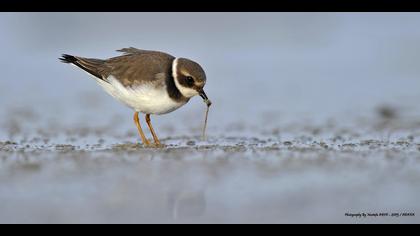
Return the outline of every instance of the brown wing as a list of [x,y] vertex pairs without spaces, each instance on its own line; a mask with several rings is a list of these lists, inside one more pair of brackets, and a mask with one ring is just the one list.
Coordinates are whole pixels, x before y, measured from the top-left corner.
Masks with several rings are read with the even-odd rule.
[[164,78],[163,74],[171,74],[172,61],[176,58],[168,54],[162,52],[142,50],[133,48],[126,48],[117,51],[126,53],[124,55],[112,58],[105,61],[105,66],[110,69],[110,75],[112,75],[124,85],[129,86],[137,85],[146,82],[153,81]]
[[96,59],[79,57],[66,54],[62,54],[62,58],[58,58],[63,62],[66,63],[70,63],[75,65],[92,75],[102,80],[104,80],[109,76],[110,70],[105,64],[105,60]]
[[161,80],[167,77],[161,75],[170,75],[171,72],[172,62],[175,58],[168,54],[162,52],[156,51],[142,50],[131,47],[129,48],[124,48],[116,51],[125,53],[123,55],[105,60],[79,57],[65,54],[63,56],[60,60],[65,63],[71,63],[100,79],[106,81],[110,75],[114,76],[119,81],[126,86],[131,86],[150,81]]
[[139,49],[132,47],[128,47],[130,48],[123,48],[115,51],[120,52],[122,52],[124,54],[130,54],[143,53],[147,53],[151,52],[151,51]]

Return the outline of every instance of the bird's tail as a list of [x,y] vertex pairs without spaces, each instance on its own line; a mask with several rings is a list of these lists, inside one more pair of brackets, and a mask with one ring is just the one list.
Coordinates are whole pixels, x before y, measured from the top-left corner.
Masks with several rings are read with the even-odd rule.
[[66,54],[62,54],[62,57],[58,59],[64,63],[76,65],[78,67],[92,75],[102,80],[104,80],[106,70],[106,66],[104,64],[104,60],[87,58],[78,57]]
[[75,57],[71,55],[66,54],[62,54],[62,57],[58,59],[62,62],[65,63],[73,63],[73,64],[79,60]]

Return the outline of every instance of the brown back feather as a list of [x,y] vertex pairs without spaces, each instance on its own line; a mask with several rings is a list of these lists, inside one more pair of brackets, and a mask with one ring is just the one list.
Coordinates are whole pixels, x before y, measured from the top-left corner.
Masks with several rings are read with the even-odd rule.
[[166,77],[161,74],[167,75],[171,73],[172,61],[176,58],[171,55],[162,52],[156,51],[143,50],[130,47],[117,50],[119,52],[123,52],[123,55],[104,60],[99,59],[78,57],[64,54],[60,60],[66,63],[71,63],[75,65],[96,77],[105,81],[111,75],[115,77],[120,82],[126,86],[133,86],[145,82],[159,80],[163,81]]

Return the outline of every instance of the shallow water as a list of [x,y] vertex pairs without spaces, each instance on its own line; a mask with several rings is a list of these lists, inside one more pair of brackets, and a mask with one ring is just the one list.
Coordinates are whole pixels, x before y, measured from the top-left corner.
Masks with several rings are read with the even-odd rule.
[[[0,57],[2,72],[0,86],[0,223],[257,223],[419,223],[420,197],[420,122],[418,46],[420,14],[374,13],[192,13],[0,13],[0,50],[8,57]],[[108,96],[84,73],[57,60],[61,53],[72,53],[84,56],[99,57],[116,56],[113,50],[129,46],[161,50],[198,60],[205,68],[208,78],[206,92],[213,103],[209,115],[206,142],[201,139],[203,117],[205,107],[200,98],[194,98],[185,106],[165,116],[152,116],[152,122],[165,148],[155,149],[141,146],[132,118],[132,112]],[[355,218],[345,213],[415,213],[415,216]],[[103,35],[113,35],[104,41]]]
[[[261,134],[257,137],[241,136],[209,136],[208,141],[202,141],[200,136],[185,136],[163,138],[166,148],[147,148],[133,141],[139,138],[129,134],[120,138],[116,143],[114,139],[94,141],[98,130],[86,130],[82,133],[75,132],[66,142],[57,142],[52,137],[59,136],[61,131],[52,129],[47,136],[41,129],[35,137],[20,141],[0,142],[0,183],[0,222],[57,223],[65,222],[78,223],[146,223],[283,223],[292,222],[324,223],[328,222],[339,223],[399,223],[418,223],[419,217],[373,217],[361,219],[348,217],[344,213],[417,213],[419,209],[420,153],[420,124],[415,122],[378,119],[382,122],[369,125],[358,123],[359,131],[352,130],[329,124],[306,129],[296,128],[290,132],[274,130],[272,134]],[[103,131],[105,136],[113,136],[112,132]]]

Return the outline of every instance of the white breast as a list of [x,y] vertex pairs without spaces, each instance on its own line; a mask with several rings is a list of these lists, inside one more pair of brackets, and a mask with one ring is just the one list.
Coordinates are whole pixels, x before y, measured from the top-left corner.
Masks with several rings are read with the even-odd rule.
[[166,85],[163,83],[158,85],[151,83],[146,83],[134,88],[129,88],[125,87],[117,80],[112,75],[106,79],[109,83],[102,81],[104,80],[96,79],[96,80],[104,89],[108,93],[121,102],[125,104],[136,111],[141,112],[147,114],[163,114],[171,112],[177,109],[186,103],[184,102],[177,102],[171,99],[168,94],[166,89]]

